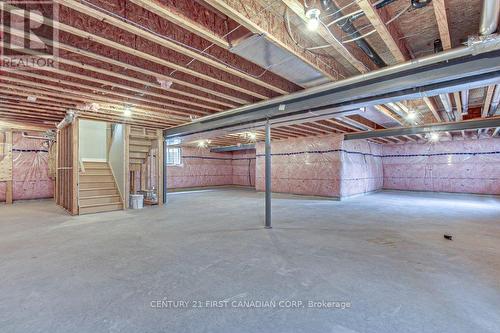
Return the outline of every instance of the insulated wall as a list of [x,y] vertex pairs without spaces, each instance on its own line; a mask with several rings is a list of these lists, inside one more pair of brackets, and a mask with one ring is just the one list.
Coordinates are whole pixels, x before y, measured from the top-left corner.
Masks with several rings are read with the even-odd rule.
[[449,192],[488,194],[500,194],[500,138],[489,138],[489,139],[450,141],[423,144],[383,145],[383,151],[384,189]]
[[182,150],[182,164],[178,166],[167,166],[167,185],[168,189],[211,186],[230,185],[233,183],[233,164],[232,153],[213,153],[208,149],[184,147]]
[[[49,198],[54,197],[54,180],[49,177],[49,148],[46,140],[41,140],[24,138],[20,132],[13,133],[12,157],[13,200],[19,200]],[[0,201],[5,201],[6,188],[5,183],[0,183]],[[27,133],[31,135],[40,135],[40,133]]]
[[256,155],[255,150],[246,150],[242,151],[237,151],[233,152],[232,157],[232,185],[251,186],[255,186],[255,172],[256,160],[255,162]]
[[343,142],[342,157],[341,197],[346,197],[376,191],[382,189],[383,185],[383,167],[381,153],[383,148],[378,144],[369,142],[365,140],[351,140]]
[[[306,195],[313,195],[333,197],[340,197],[341,193],[340,185],[341,181],[342,158],[342,135],[327,135],[322,136],[272,141],[272,191],[276,192]],[[256,190],[265,191],[265,147],[263,143],[257,143]]]

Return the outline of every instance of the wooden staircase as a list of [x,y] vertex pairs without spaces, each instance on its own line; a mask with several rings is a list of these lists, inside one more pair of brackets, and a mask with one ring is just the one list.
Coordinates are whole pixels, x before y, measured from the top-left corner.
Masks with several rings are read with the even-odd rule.
[[123,210],[123,204],[117,185],[110,168],[107,162],[83,162],[83,169],[80,173],[79,190],[79,215],[86,214],[119,210]]
[[140,166],[144,164],[152,147],[154,142],[159,139],[155,130],[140,128],[132,127],[130,132],[129,151],[129,159],[131,170],[140,170]]

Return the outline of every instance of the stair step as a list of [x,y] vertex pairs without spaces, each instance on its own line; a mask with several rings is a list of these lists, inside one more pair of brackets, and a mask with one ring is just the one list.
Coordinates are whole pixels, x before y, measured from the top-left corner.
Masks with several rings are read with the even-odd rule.
[[87,189],[106,188],[116,188],[115,182],[113,181],[109,182],[97,181],[80,181],[79,185],[80,187],[80,189]]
[[114,194],[116,195],[100,195],[96,196],[80,197],[80,207],[83,207],[97,204],[114,203],[121,203],[121,200],[120,195]]
[[148,153],[150,149],[149,146],[144,146],[130,145],[130,149],[129,147],[130,152],[143,152]]
[[93,162],[83,161],[83,164],[85,168],[109,168],[109,166],[107,162]]
[[131,139],[129,143],[132,147],[132,145],[139,146],[148,146],[148,148],[151,144],[151,140],[145,139],[147,140],[137,139],[133,139],[132,141]]
[[114,177],[111,175],[98,175],[100,174],[95,175],[93,174],[81,173],[80,176],[80,183],[85,182],[90,182],[94,181],[103,182],[114,182]]
[[147,157],[147,153],[143,152],[130,152],[129,154],[129,158],[132,158],[143,159]]
[[130,136],[130,138],[135,139],[144,139],[155,140],[159,138],[155,135],[147,135],[135,133],[131,133]]
[[119,195],[118,190],[114,187],[103,188],[101,187],[102,188],[98,188],[84,189],[80,188],[79,193],[80,198],[83,198],[96,196],[115,195]]
[[130,158],[129,161],[130,164],[143,164],[145,162],[144,159]]
[[112,173],[110,169],[108,168],[87,168],[86,167],[85,172],[81,172],[80,175],[112,175]]
[[80,206],[79,209],[79,215],[88,214],[103,212],[107,212],[111,211],[122,210],[123,206],[121,202],[120,203],[102,204],[88,205]]

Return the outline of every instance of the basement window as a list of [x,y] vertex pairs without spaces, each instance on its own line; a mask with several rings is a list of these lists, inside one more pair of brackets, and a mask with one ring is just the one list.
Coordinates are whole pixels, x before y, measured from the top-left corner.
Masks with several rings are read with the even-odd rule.
[[167,154],[166,159],[167,165],[181,165],[181,152],[182,154],[181,148],[168,148],[167,150]]

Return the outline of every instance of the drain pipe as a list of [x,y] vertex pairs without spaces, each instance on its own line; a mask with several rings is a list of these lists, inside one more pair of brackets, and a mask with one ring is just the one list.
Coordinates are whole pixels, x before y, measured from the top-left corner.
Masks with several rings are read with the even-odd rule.
[[480,25],[479,32],[482,36],[493,34],[497,29],[499,20],[500,4],[500,0],[484,0],[482,9]]

